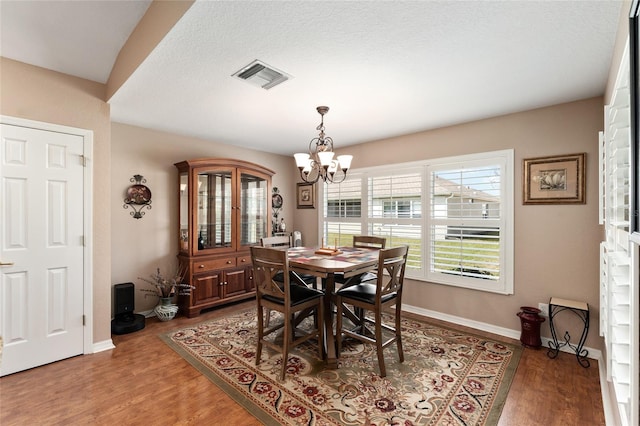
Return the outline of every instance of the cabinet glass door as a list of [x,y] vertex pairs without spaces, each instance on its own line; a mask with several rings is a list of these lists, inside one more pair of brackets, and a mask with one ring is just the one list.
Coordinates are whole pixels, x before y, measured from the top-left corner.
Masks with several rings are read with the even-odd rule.
[[179,176],[179,211],[180,233],[180,251],[188,251],[189,239],[189,211],[188,200],[189,196],[188,173],[182,172]]
[[268,236],[268,226],[269,216],[267,199],[268,195],[268,183],[265,177],[258,176],[243,172],[241,172],[240,179],[241,190],[240,193],[240,245],[251,245],[260,243],[260,238]]
[[197,223],[198,240],[197,249],[202,250],[216,248],[232,247],[232,173],[229,169],[222,171],[204,171],[197,174]]

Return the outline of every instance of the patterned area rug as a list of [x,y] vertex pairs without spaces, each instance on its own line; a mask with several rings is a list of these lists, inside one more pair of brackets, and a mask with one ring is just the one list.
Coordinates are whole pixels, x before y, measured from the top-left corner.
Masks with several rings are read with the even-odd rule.
[[[312,344],[298,346],[290,353],[285,381],[277,379],[283,357],[264,347],[261,364],[255,366],[256,334],[256,310],[253,309],[171,332],[160,337],[173,349],[266,425],[492,425],[497,423],[522,351],[521,347],[488,339],[410,319],[403,319],[403,335],[404,363],[399,363],[395,344],[385,349],[386,378],[379,377],[375,346],[348,341],[343,347],[338,370],[325,369]],[[275,312],[272,321],[277,321]]]

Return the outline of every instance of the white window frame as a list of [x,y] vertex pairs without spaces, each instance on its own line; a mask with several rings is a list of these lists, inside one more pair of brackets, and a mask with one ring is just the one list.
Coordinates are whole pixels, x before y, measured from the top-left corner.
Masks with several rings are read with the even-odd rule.
[[[441,170],[472,168],[490,165],[500,166],[500,210],[499,219],[489,219],[500,229],[500,276],[498,280],[479,279],[433,271],[429,267],[429,260],[431,256],[431,232],[430,213],[432,198],[427,194],[427,208],[424,213],[427,218],[424,250],[426,270],[426,279],[431,282],[478,290],[503,294],[513,294],[514,288],[514,257],[513,253],[514,245],[514,227],[513,223],[514,199],[513,183],[514,179],[514,154],[513,150],[499,151],[429,160],[426,166],[425,186],[428,191],[431,186],[431,172]],[[481,223],[484,219],[468,221]],[[460,218],[460,223],[465,222],[464,218]]]
[[[361,218],[326,218],[326,222],[342,222],[359,223],[362,234],[366,234],[371,224],[392,221],[410,224],[419,224],[422,228],[420,259],[421,268],[407,268],[405,276],[412,279],[502,294],[513,294],[514,290],[514,150],[504,150],[435,159],[431,159],[415,162],[379,166],[354,170],[350,170],[348,178],[361,178]],[[495,280],[461,277],[456,275],[430,272],[430,238],[431,220],[429,212],[431,207],[430,184],[430,172],[434,167],[445,168],[449,165],[456,168],[481,166],[487,164],[495,164],[501,168],[500,189],[501,198],[500,205],[500,278]],[[419,170],[422,177],[421,202],[423,207],[421,218],[377,218],[369,217],[368,194],[368,177],[399,174],[398,171]],[[336,185],[334,184],[319,185],[320,211],[318,218],[319,235],[323,238],[326,210],[324,201],[325,185]]]

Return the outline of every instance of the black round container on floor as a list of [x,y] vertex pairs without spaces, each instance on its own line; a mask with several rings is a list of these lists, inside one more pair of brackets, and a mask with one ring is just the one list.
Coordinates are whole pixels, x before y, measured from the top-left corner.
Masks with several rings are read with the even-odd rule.
[[145,325],[145,317],[140,314],[125,314],[123,315],[117,315],[115,319],[113,319],[111,323],[111,327],[112,333],[117,335],[126,334],[144,329]]

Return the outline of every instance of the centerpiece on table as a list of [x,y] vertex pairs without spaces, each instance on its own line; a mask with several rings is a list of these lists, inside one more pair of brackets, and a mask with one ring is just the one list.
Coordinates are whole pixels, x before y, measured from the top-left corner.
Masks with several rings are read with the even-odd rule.
[[154,308],[154,312],[161,321],[168,321],[174,318],[178,310],[178,306],[172,302],[172,298],[176,295],[189,295],[191,291],[195,287],[182,282],[185,272],[179,267],[174,275],[170,277],[166,277],[160,272],[160,268],[157,268],[157,271],[148,278],[138,277],[140,279],[152,285],[155,288],[143,288],[139,290],[146,292],[145,297],[149,295],[154,295],[160,298],[159,304]]

